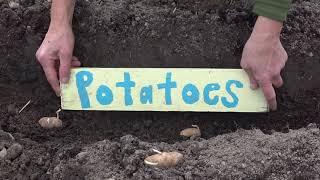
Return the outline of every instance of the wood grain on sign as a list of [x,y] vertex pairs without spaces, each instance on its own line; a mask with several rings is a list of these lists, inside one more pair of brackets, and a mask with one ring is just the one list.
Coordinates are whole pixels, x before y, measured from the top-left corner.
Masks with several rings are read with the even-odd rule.
[[62,110],[91,110],[114,111],[185,111],[208,112],[267,112],[269,108],[261,90],[251,90],[249,80],[247,75],[242,69],[207,69],[169,68],[79,68],[71,70],[71,78],[68,84],[61,85],[62,92],[61,101]]

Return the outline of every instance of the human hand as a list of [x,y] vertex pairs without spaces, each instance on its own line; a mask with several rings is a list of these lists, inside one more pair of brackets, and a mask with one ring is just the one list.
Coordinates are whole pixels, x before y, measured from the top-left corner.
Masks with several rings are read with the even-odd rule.
[[244,48],[241,61],[241,66],[247,73],[249,77],[251,86],[252,89],[261,88],[271,110],[276,110],[277,108],[276,95],[274,87],[278,88],[283,85],[283,81],[280,73],[282,69],[283,69],[288,58],[288,56],[280,41],[280,34],[282,27],[282,23],[263,17],[259,17],[257,21],[254,29],[251,35]]
[[40,47],[36,53],[36,56],[44,71],[47,79],[49,83],[57,95],[60,96],[60,90],[59,79],[61,83],[68,83],[70,76],[70,71],[71,67],[77,67],[81,65],[80,61],[73,55],[74,43],[74,35],[71,26],[68,25],[59,27],[51,25]]

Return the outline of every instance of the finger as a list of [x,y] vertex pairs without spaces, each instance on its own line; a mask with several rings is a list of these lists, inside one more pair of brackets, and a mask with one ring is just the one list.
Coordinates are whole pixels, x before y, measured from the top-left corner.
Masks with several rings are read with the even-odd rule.
[[72,59],[72,61],[79,61],[79,59],[75,56],[73,56]]
[[80,67],[81,66],[81,62],[79,61],[73,60],[71,63],[72,67]]
[[283,84],[283,80],[281,76],[280,75],[274,78],[273,79],[272,84],[273,82],[273,84],[276,88],[280,88]]
[[253,91],[254,90],[258,88],[258,84],[254,77],[252,72],[248,69],[244,69],[248,75],[250,82],[250,87]]
[[263,84],[259,86],[261,87],[265,97],[268,103],[270,109],[272,110],[276,110],[277,108],[276,96],[275,91],[271,83],[265,83],[267,84]]
[[76,56],[73,56],[72,59],[71,66],[73,67],[77,67],[81,66],[81,62],[79,60]]
[[48,55],[49,54],[44,53],[40,46],[40,49],[36,52],[36,56],[38,60],[42,67],[48,82],[58,97],[60,96],[60,87],[57,75],[57,72],[55,68],[56,63],[55,59],[50,59]]
[[57,96],[60,96],[60,87],[57,75],[56,69],[54,68],[54,64],[53,64],[49,66],[43,66],[43,69],[45,73],[47,80],[51,86],[52,88],[55,92]]
[[68,82],[70,77],[70,73],[72,58],[72,54],[70,53],[60,53],[59,57],[60,59],[59,76],[61,83],[66,83]]

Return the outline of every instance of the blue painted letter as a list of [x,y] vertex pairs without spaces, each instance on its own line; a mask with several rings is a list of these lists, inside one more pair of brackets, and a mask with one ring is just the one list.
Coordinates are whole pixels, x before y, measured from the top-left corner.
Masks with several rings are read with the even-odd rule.
[[192,104],[196,103],[199,99],[199,91],[195,85],[191,84],[186,84],[188,85],[185,85],[182,91],[182,95],[183,99],[186,104]]
[[172,73],[170,72],[168,73],[166,73],[166,81],[167,82],[163,83],[157,85],[158,89],[165,89],[165,100],[167,105],[171,105],[172,104],[171,95],[171,89],[173,88],[177,88],[177,83],[175,81],[171,81],[171,79]]
[[96,97],[97,101],[102,105],[107,105],[111,104],[111,103],[113,100],[113,94],[111,90],[108,86],[104,85],[101,85],[97,90]]
[[218,103],[219,99],[219,97],[218,96],[214,96],[211,100],[210,96],[210,92],[213,91],[218,90],[220,89],[220,85],[217,83],[213,83],[211,84],[207,84],[204,89],[203,94],[204,98],[204,102],[208,104],[209,105],[216,105]]
[[78,94],[80,98],[82,108],[88,108],[90,107],[90,103],[88,95],[86,88],[87,87],[92,83],[93,79],[93,74],[91,72],[87,71],[81,71],[76,74],[76,84],[78,92]]
[[124,80],[125,81],[116,83],[116,87],[122,87],[124,88],[125,98],[125,105],[128,106],[133,104],[133,100],[131,94],[131,88],[134,87],[135,87],[135,82],[130,80],[130,74],[127,72],[125,72],[124,75]]
[[231,91],[231,87],[234,83],[237,88],[243,88],[243,84],[239,81],[235,80],[228,80],[226,84],[226,90],[233,99],[233,101],[231,102],[227,101],[227,98],[226,97],[222,97],[221,102],[222,100],[222,104],[228,108],[233,108],[237,106],[239,101],[239,100],[235,93]]
[[151,86],[146,86],[141,88],[140,95],[140,102],[143,104],[148,104],[146,103],[152,104],[153,97],[152,86],[150,85]]

